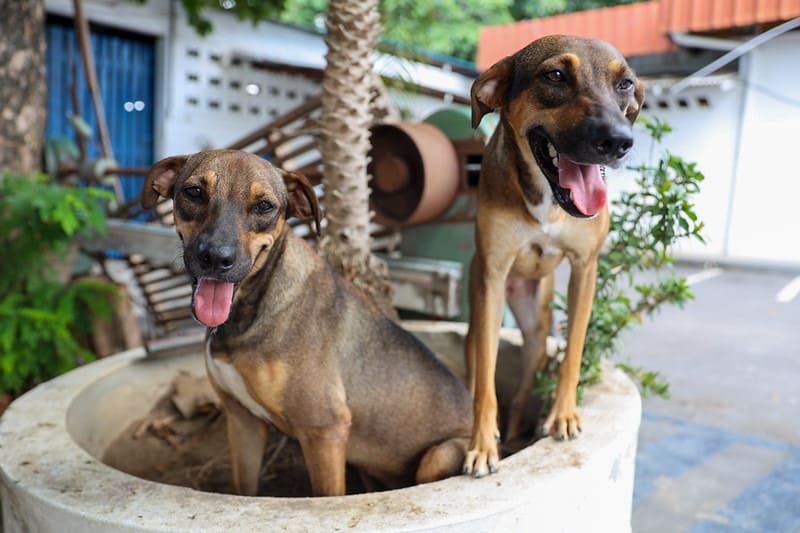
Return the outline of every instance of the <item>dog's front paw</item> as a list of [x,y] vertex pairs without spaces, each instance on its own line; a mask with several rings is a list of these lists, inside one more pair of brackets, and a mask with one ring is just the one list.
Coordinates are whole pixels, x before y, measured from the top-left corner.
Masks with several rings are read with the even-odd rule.
[[482,477],[490,473],[494,473],[498,470],[499,456],[498,450],[499,432],[497,428],[487,432],[479,430],[473,438],[465,458],[463,469],[463,474],[467,475],[471,475],[477,478]]
[[580,418],[574,405],[570,408],[560,408],[557,403],[543,425],[543,433],[561,441],[576,438],[581,432],[581,423]]

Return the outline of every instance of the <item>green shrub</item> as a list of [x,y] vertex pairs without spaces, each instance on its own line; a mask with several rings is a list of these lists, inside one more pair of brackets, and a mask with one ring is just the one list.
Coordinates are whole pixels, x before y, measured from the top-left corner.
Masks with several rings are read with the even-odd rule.
[[103,203],[109,196],[105,191],[88,188],[72,188],[50,183],[44,175],[31,178],[5,176],[0,179],[0,247],[3,251],[0,263],[0,392],[16,393],[94,358],[90,352],[79,345],[79,339],[90,332],[92,322],[88,315],[107,316],[110,311],[109,297],[115,289],[111,284],[91,280],[67,281],[59,280],[55,265],[65,261],[74,238],[95,231],[104,231],[105,219]]
[[[637,172],[636,187],[610,204],[610,229],[604,252],[599,260],[596,292],[583,355],[579,391],[579,399],[585,386],[595,382],[600,378],[601,361],[618,352],[620,335],[634,324],[641,323],[644,316],[651,316],[665,304],[681,306],[694,297],[685,280],[668,267],[674,261],[669,248],[680,239],[696,239],[702,242],[702,225],[694,210],[693,198],[699,191],[704,175],[696,169],[696,165],[665,151],[656,163],[628,168]],[[644,396],[654,393],[666,397],[669,393],[668,386],[656,372],[650,372],[634,366],[620,363],[620,367],[637,380]],[[538,376],[535,393],[549,397],[555,389],[557,362],[552,359]],[[639,122],[648,130],[655,148],[672,128],[660,120],[640,118]],[[558,293],[553,307],[566,313],[566,295]],[[643,273],[655,274],[655,280],[642,282],[637,276]],[[562,323],[562,331],[566,331],[566,324]]]

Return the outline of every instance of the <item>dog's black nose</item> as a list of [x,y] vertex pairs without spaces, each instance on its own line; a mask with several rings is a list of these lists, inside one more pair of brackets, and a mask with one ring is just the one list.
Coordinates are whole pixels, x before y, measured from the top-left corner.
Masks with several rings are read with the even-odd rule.
[[617,126],[606,128],[596,137],[595,148],[599,155],[606,156],[611,156],[619,159],[625,156],[629,152],[633,145],[633,137],[630,128]]
[[198,245],[198,258],[204,265],[214,271],[226,271],[231,269],[234,265],[236,258],[236,248],[232,246],[220,245],[218,246],[201,241]]

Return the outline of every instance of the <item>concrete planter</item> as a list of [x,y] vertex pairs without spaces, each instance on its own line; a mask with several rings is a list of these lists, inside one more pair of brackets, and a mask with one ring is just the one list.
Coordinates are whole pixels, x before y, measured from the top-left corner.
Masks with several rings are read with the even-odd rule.
[[[362,531],[428,530],[447,531],[630,531],[635,450],[641,411],[640,396],[631,381],[619,371],[607,368],[602,382],[587,392],[581,411],[585,429],[580,439],[562,444],[546,438],[502,461],[500,473],[480,480],[461,477],[395,491],[333,498],[251,498],[209,493],[142,480],[108,467],[96,459],[122,429],[148,412],[180,369],[199,375],[205,372],[198,344],[183,347],[177,354],[146,357],[142,349],[125,352],[85,366],[38,387],[14,402],[0,421],[0,488],[4,533],[80,531],[251,531],[262,530],[319,531],[347,530]],[[462,324],[413,326],[424,338],[463,337]]]

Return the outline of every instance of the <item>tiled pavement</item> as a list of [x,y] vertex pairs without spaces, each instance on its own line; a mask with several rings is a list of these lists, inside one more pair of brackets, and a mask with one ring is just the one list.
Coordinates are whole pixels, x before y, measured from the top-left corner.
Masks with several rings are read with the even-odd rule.
[[800,532],[800,448],[777,441],[724,430],[711,426],[688,422],[669,416],[644,413],[636,469],[632,528],[635,533],[674,531],[686,531],[694,533],[729,532]]
[[623,352],[636,364],[661,373],[670,383],[672,399],[646,399],[637,457],[632,528],[634,533],[800,533],[800,276],[795,272],[746,271],[731,268],[703,269],[684,265],[681,273],[693,279],[696,299],[683,310],[667,309],[627,336]]

